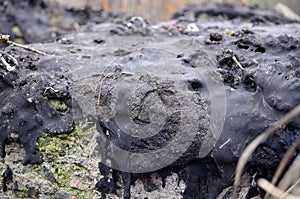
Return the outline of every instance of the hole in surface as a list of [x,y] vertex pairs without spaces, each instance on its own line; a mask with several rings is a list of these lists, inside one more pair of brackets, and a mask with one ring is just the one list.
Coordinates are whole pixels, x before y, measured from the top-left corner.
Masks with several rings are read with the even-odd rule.
[[257,85],[254,80],[253,76],[246,76],[244,82],[244,86],[245,90],[249,91],[250,92],[256,92],[257,88]]
[[198,91],[203,87],[201,81],[196,79],[192,79],[194,80],[188,80],[189,85],[188,86],[188,90],[194,91]]
[[254,51],[256,52],[265,53],[265,48],[261,47],[259,47]]

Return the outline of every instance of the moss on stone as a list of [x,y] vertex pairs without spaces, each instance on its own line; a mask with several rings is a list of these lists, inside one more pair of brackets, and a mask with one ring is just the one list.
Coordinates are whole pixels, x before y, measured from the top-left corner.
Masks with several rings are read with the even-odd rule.
[[61,100],[57,99],[50,99],[49,101],[51,105],[55,107],[57,111],[64,112],[66,112],[68,110],[68,106]]
[[[62,190],[66,190],[72,195],[78,198],[94,198],[95,192],[93,189],[95,185],[95,181],[87,167],[83,166],[83,163],[80,162],[85,155],[82,146],[83,137],[91,135],[93,132],[89,130],[86,131],[80,130],[77,126],[74,131],[70,134],[61,134],[57,135],[47,134],[43,137],[40,137],[37,141],[37,148],[42,155],[44,161],[50,165],[50,168],[49,168],[55,179],[54,186],[56,191]],[[35,169],[41,176],[43,172],[43,165],[35,165]]]

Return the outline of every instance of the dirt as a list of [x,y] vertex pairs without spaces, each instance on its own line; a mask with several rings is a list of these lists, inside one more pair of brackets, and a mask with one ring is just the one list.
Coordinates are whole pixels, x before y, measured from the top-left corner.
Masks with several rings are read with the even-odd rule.
[[[74,133],[74,125],[82,131],[90,131],[89,140],[81,143],[96,142],[96,148],[87,150],[98,163],[101,177],[94,177],[94,189],[102,198],[111,197],[138,198],[142,197],[157,198],[168,192],[176,198],[204,198],[214,199],[223,191],[221,198],[230,198],[230,187],[233,182],[235,166],[244,148],[256,137],[277,120],[300,103],[300,46],[300,23],[288,23],[274,12],[261,9],[224,5],[205,4],[201,6],[190,6],[174,15],[174,20],[153,25],[140,17],[121,17],[99,23],[89,23],[75,31],[59,37],[56,42],[31,44],[31,46],[48,54],[44,57],[15,47],[3,47],[1,53],[5,60],[15,69],[11,71],[2,62],[1,67],[1,103],[3,108],[0,116],[1,122],[1,156],[5,159],[5,146],[12,142],[21,143],[25,150],[24,164],[51,163],[51,159],[42,156],[36,148],[36,141],[47,133],[54,137],[60,134],[72,137]],[[254,152],[245,170],[247,189],[241,188],[248,199],[264,195],[251,181],[262,177],[270,179],[285,152],[300,135],[300,118],[298,117],[278,131]],[[8,165],[3,172],[2,195],[9,191],[14,178],[15,167]],[[41,9],[41,1],[27,1],[29,10]],[[42,194],[38,187],[28,190],[28,196],[38,197]],[[72,188],[83,189],[78,180],[73,178]],[[31,32],[49,39],[48,33]],[[64,9],[59,11],[64,16],[69,16]],[[58,192],[69,196],[58,187]],[[11,2],[9,6],[19,6]],[[79,11],[75,16],[82,17]],[[82,158],[78,152],[77,160]],[[28,43],[32,40],[24,38]],[[22,191],[16,188],[14,192]],[[45,196],[51,198],[51,194]]]
[[54,1],[40,0],[30,0],[21,2],[17,0],[2,0],[0,4],[1,15],[0,19],[1,27],[1,33],[10,35],[12,40],[15,40],[19,42],[26,43],[50,42],[54,41],[61,36],[78,29],[89,22],[96,23],[100,23],[112,21],[123,14],[116,14],[111,12],[107,12],[100,8],[95,10],[90,7],[77,8],[69,7],[62,7]]

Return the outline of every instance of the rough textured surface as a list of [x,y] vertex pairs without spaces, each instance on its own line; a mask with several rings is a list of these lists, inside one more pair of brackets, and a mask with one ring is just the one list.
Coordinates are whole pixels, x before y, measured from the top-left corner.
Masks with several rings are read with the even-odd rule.
[[116,14],[109,12],[107,12],[102,9],[95,10],[90,7],[78,8],[67,7],[65,8],[60,7],[55,1],[39,0],[29,0],[25,1],[11,0],[4,0],[0,2],[0,7],[1,15],[0,13],[1,33],[10,34],[12,39],[18,42],[31,43],[54,41],[61,36],[69,32],[73,31],[90,22],[97,23],[101,23],[111,21],[122,14]]
[[[267,23],[252,23],[235,20],[216,19],[204,20],[186,17],[152,26],[140,17],[131,17],[115,23],[89,24],[53,43],[31,45],[51,55],[41,56],[13,47],[3,49],[2,55],[10,65],[14,66],[15,62],[10,55],[17,59],[18,64],[15,71],[8,71],[5,65],[1,63],[1,134],[0,138],[4,160],[0,164],[2,177],[0,197],[11,196],[18,198],[69,198],[73,196],[80,198],[121,198],[159,197],[170,196],[177,198],[203,198],[214,199],[223,191],[219,198],[230,198],[230,188],[223,190],[232,184],[235,165],[242,151],[248,143],[284,114],[300,103],[299,86],[300,47],[299,36],[300,24],[274,24],[272,20]],[[241,193],[250,198],[257,197],[259,192],[255,186],[248,182],[258,177],[270,178],[287,148],[300,136],[300,122],[299,117],[280,130],[253,154],[246,170],[246,188],[241,184]],[[162,166],[153,159],[141,159],[141,168],[148,166],[155,169],[137,174],[133,169],[140,162],[131,162],[129,156],[125,156],[110,147],[114,144],[133,153],[145,154],[164,148],[171,140],[180,141],[186,136],[190,145],[182,156],[175,161]],[[219,90],[211,89],[210,81],[224,86],[226,115],[224,127],[220,135],[208,130],[212,120],[213,106],[213,99],[219,96]],[[133,136],[135,132],[151,134],[150,138],[138,139]],[[40,154],[43,158],[43,163],[37,165],[22,165],[25,156],[25,163],[37,163],[42,161]],[[28,122],[26,128],[17,128],[25,118]],[[22,112],[12,117],[7,115],[15,110]],[[169,150],[166,160],[174,154],[176,150]],[[121,119],[125,115],[129,116],[130,123]],[[20,152],[18,142],[25,149]],[[77,125],[73,131],[73,120]],[[159,126],[164,119],[165,126]],[[182,147],[178,141],[178,151]],[[4,158],[4,146],[7,154]],[[155,118],[148,113],[155,113]],[[147,126],[152,121],[154,126]],[[113,169],[105,165],[112,165]],[[118,165],[121,171],[117,171]]]
[[[19,56],[20,64],[16,63],[15,67],[16,69],[8,72],[3,63],[0,70],[1,76],[1,107],[0,119],[1,123],[0,127],[1,131],[0,152],[1,157],[4,158],[6,154],[5,151],[5,143],[13,141],[20,142],[26,150],[26,155],[23,162],[24,164],[31,163],[41,163],[42,159],[36,148],[36,141],[38,137],[42,136],[44,132],[52,134],[69,133],[74,129],[74,123],[71,114],[71,98],[67,89],[69,83],[62,73],[50,74],[53,76],[51,80],[49,75],[41,72],[37,73],[21,62],[29,61],[25,58]],[[69,108],[63,113],[55,108],[48,100],[58,100],[62,103],[68,104],[70,108]],[[10,56],[3,56],[6,58],[7,62],[13,64],[9,57]],[[7,53],[1,53],[5,55]]]
[[273,12],[269,10],[261,10],[254,6],[252,7],[246,7],[242,5],[236,4],[237,5],[227,3],[217,4],[206,3],[202,4],[191,4],[180,10],[175,13],[173,17],[175,19],[177,19],[183,16],[191,17],[190,16],[197,18],[196,19],[202,15],[218,16],[222,16],[229,19],[241,18],[244,19],[249,19],[254,23],[264,23],[268,22],[277,23],[282,23],[284,20],[284,18],[280,16],[274,11]]

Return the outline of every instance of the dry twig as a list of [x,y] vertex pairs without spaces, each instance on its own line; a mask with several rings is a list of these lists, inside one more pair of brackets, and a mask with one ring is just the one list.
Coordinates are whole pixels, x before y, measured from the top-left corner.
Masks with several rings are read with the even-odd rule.
[[0,34],[0,43],[4,43],[4,44],[16,46],[32,52],[42,55],[47,55],[46,53],[38,50],[31,47],[20,44],[17,43],[10,40],[10,35],[6,35]]

